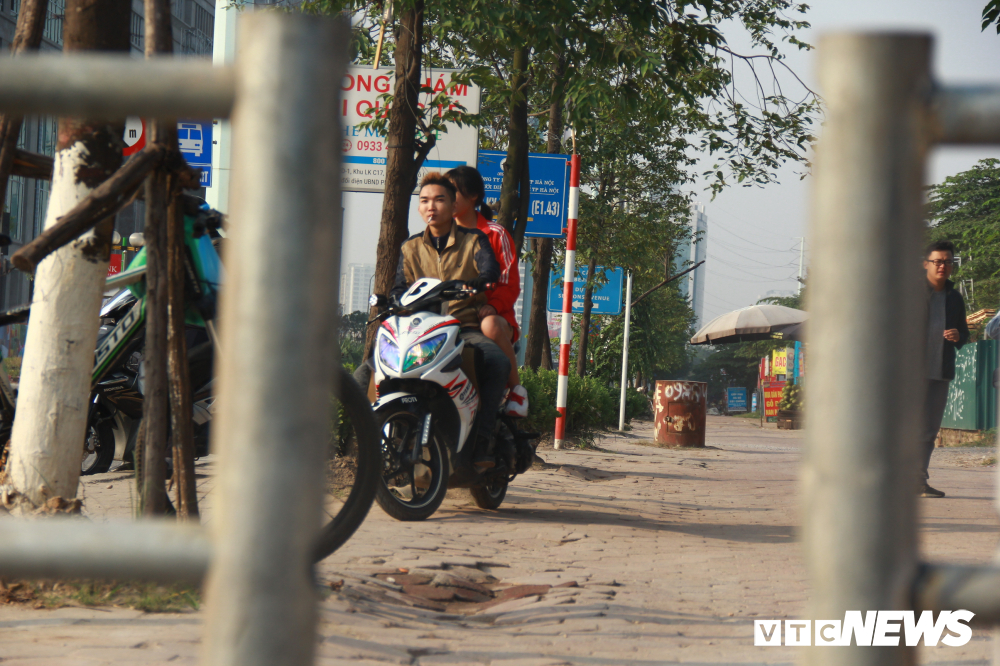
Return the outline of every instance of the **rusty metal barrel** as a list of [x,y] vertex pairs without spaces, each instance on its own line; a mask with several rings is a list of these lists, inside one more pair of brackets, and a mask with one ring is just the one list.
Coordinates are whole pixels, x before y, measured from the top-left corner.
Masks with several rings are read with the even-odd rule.
[[654,404],[655,412],[655,438],[657,443],[668,446],[680,446],[701,447],[705,446],[707,395],[708,384],[703,382],[671,380],[658,380],[656,384]]

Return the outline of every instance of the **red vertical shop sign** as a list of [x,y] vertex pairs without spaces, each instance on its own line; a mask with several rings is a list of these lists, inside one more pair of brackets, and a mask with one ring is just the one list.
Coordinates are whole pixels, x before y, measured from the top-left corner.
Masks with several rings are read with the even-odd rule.
[[122,254],[113,252],[110,257],[109,267],[108,268],[107,277],[110,277],[121,272],[122,266]]
[[771,420],[772,418],[776,420],[777,416],[778,408],[786,382],[782,381],[771,380],[764,382],[763,390],[764,392],[765,410],[764,414],[766,419]]

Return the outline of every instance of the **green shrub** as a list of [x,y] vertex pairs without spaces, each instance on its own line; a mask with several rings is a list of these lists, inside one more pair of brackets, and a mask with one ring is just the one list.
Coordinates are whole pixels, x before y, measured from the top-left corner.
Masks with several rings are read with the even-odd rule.
[[[600,378],[588,377],[582,378],[574,374],[569,376],[567,401],[567,432],[590,439],[595,432],[618,425],[620,395],[618,389],[606,386]],[[524,428],[544,433],[553,431],[558,412],[555,406],[558,381],[558,372],[551,370],[522,368],[520,372],[521,382],[528,392],[529,412],[524,424]],[[626,422],[650,411],[647,397],[632,389],[628,389],[626,396]]]
[[628,423],[634,418],[644,416],[652,418],[651,404],[649,398],[644,394],[640,393],[632,388],[628,388],[626,392],[626,409],[625,411],[626,423]]

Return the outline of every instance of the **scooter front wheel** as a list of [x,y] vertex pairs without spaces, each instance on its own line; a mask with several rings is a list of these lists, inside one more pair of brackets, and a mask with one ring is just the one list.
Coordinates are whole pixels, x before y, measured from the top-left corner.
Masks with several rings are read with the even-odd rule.
[[[446,448],[438,436],[432,432],[426,445],[420,446],[423,419],[420,415],[404,409],[392,408],[391,412],[383,414],[376,412],[376,419],[381,425],[382,479],[376,490],[376,500],[386,513],[399,521],[414,521],[423,520],[433,515],[442,502],[447,492],[448,460]],[[419,448],[415,461],[413,452]]]

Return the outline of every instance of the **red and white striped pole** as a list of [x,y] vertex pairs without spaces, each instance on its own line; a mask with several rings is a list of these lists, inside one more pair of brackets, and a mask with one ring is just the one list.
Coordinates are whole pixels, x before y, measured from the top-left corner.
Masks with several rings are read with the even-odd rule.
[[580,157],[574,152],[570,160],[570,187],[567,217],[566,252],[564,274],[563,304],[557,391],[557,405],[558,414],[555,425],[554,448],[560,450],[565,438],[565,426],[568,386],[568,377],[572,336],[572,307],[574,283],[577,228],[579,203]]

